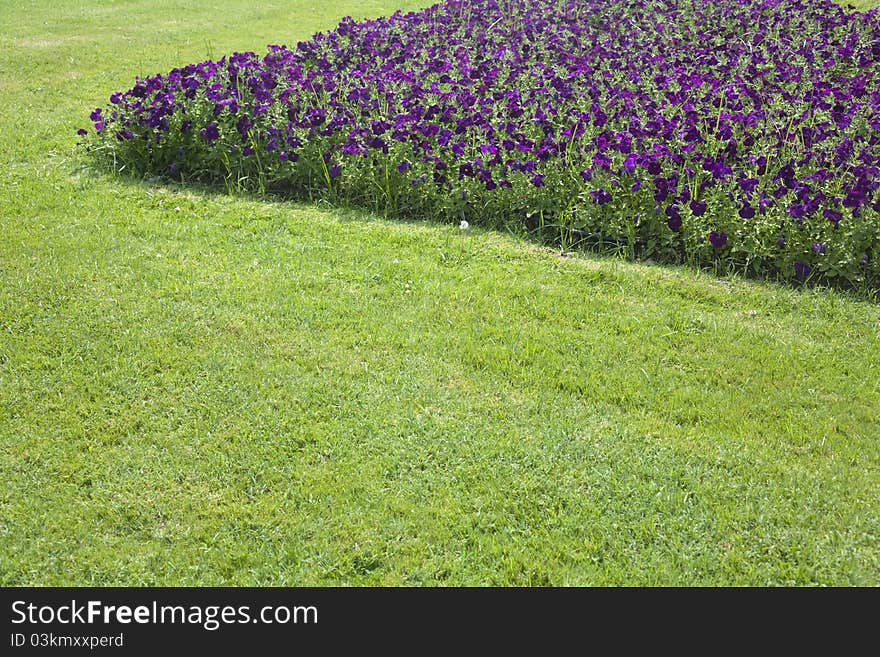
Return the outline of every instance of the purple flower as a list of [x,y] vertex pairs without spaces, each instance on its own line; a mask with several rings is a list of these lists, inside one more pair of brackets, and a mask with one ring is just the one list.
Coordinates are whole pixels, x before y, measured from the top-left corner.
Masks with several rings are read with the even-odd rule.
[[253,126],[253,122],[249,116],[246,114],[240,117],[236,124],[236,128],[242,138],[246,137],[248,132]]
[[[291,48],[270,45],[265,54],[237,53],[133,81],[128,90],[113,93],[106,107],[89,113],[102,149],[146,172],[167,175],[169,161],[219,181],[228,174],[227,155],[249,186],[266,176],[280,187],[312,194],[309,172],[323,168],[334,179],[349,165],[353,183],[343,199],[373,205],[390,190],[368,181],[387,180],[387,167],[398,167],[397,184],[436,182],[420,196],[426,211],[442,215],[463,189],[449,178],[467,181],[468,203],[487,208],[486,221],[510,202],[528,212],[539,206],[562,212],[579,193],[599,205],[613,203],[616,212],[594,217],[596,231],[617,231],[620,218],[655,209],[651,221],[638,222],[639,241],[664,244],[661,255],[705,264],[714,257],[690,240],[671,239],[662,226],[679,233],[686,217],[697,241],[721,249],[749,245],[758,268],[772,269],[785,249],[814,244],[803,257],[817,261],[826,251],[849,264],[880,248],[874,226],[880,206],[880,38],[874,14],[847,13],[825,1],[800,4],[722,0],[683,12],[677,2],[639,4],[635,12],[625,2],[444,1],[421,11],[362,21],[346,18],[332,31],[319,33]],[[734,235],[709,230],[707,200],[712,199],[717,221]],[[789,246],[783,235],[801,233]],[[279,165],[302,158],[303,166]]]
[[747,203],[740,208],[738,213],[741,218],[746,219],[750,219],[754,217],[756,213],[755,209]]
[[728,239],[726,232],[721,232],[711,231],[708,238],[710,243],[713,247],[717,249],[721,249],[725,247],[727,243]]
[[801,204],[793,204],[787,208],[786,212],[796,219],[802,219],[805,215],[805,207]]
[[211,122],[204,128],[199,131],[199,135],[209,143],[216,141],[220,136],[218,127],[215,122]]
[[834,210],[830,208],[823,209],[823,214],[824,218],[828,220],[834,227],[836,229],[843,217],[842,213],[838,211]]
[[795,276],[799,279],[804,279],[810,274],[811,270],[811,266],[807,263],[800,261],[796,261],[794,264],[794,268]]
[[693,200],[688,204],[694,216],[701,216],[706,213],[707,205],[705,201],[699,200]]
[[597,204],[602,205],[606,204],[612,200],[612,195],[607,191],[603,189],[590,191],[590,195]]
[[755,178],[747,178],[739,180],[739,184],[741,190],[747,194],[753,193],[759,183],[759,180]]
[[598,153],[593,156],[592,161],[593,166],[598,167],[604,169],[609,169],[612,162],[611,158],[603,153]]

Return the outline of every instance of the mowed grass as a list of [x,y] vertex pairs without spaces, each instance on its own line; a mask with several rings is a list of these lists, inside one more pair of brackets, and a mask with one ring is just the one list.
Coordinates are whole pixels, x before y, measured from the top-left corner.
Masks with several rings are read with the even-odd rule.
[[229,52],[297,41],[347,15],[380,15],[418,2],[193,2],[16,2],[0,0],[0,444],[0,584],[59,585],[483,585],[878,585],[880,575],[880,306],[825,290],[799,290],[582,255],[570,257],[501,234],[426,223],[391,223],[367,213],[137,182],[87,171],[73,134],[94,107],[135,77]]

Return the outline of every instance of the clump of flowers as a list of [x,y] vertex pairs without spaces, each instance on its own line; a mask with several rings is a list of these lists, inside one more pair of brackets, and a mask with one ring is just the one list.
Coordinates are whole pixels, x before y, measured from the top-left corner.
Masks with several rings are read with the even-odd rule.
[[517,227],[571,241],[583,234],[594,244],[611,244],[635,257],[696,264],[799,280],[831,279],[875,287],[880,279],[880,22],[877,12],[849,13],[827,0],[575,0],[446,0],[422,11],[358,22],[346,17],[336,29],[290,47],[272,45],[264,57],[248,52],[191,65],[141,80],[90,114],[95,129],[87,138],[91,151],[131,171],[183,180],[220,181],[233,187],[352,201],[388,214]]

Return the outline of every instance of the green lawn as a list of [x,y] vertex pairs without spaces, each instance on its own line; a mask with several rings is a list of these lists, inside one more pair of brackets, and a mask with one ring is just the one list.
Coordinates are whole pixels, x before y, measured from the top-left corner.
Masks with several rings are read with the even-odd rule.
[[90,110],[133,79],[213,55],[299,40],[346,15],[377,15],[419,2],[203,1],[142,0],[78,2],[0,0],[0,477],[0,584],[144,585],[485,584],[880,585],[880,306],[834,292],[792,289],[604,258],[570,257],[498,233],[421,223],[391,223],[366,213],[166,187],[89,173],[73,143]]

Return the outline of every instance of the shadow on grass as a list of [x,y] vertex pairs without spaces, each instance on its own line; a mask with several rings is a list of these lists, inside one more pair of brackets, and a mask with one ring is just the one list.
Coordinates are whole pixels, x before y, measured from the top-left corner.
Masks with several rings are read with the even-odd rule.
[[[836,293],[851,301],[880,305],[880,282],[861,286],[810,277],[804,281],[794,281],[777,274],[764,274],[727,268],[718,261],[714,266],[700,266],[686,261],[666,262],[632,255],[629,245],[621,238],[566,228],[567,234],[560,233],[556,224],[535,225],[525,217],[509,221],[500,227],[478,226],[482,229],[499,231],[529,243],[557,250],[564,256],[586,254],[603,260],[622,259],[641,264],[694,272],[699,271],[709,273],[720,279],[746,280],[776,289],[805,290]],[[376,210],[341,199],[330,201],[316,192],[312,198],[303,198],[300,194],[275,190],[261,193],[247,189],[231,189],[226,185],[202,181],[189,181],[183,182],[161,177],[144,177],[95,167],[85,162],[78,171],[96,177],[107,175],[127,186],[148,191],[158,189],[179,193],[183,192],[213,199],[230,198],[254,202],[267,202],[331,212],[344,222],[366,223],[378,220],[437,228],[453,226],[460,219],[450,217],[448,221],[403,214],[384,214]]]

